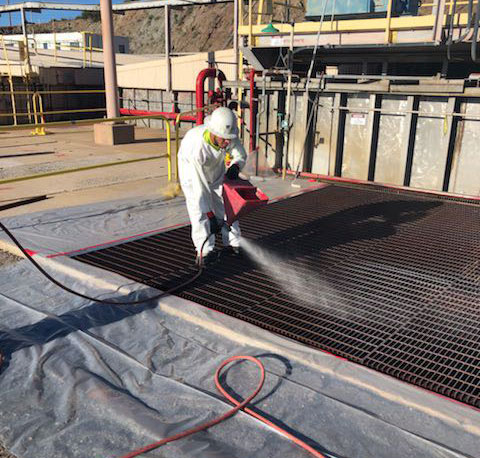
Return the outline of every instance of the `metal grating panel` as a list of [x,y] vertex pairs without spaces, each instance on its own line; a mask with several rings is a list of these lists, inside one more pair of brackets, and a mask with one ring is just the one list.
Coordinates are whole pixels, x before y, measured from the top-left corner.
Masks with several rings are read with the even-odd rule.
[[[480,206],[412,195],[337,186],[331,186],[274,204],[241,219],[243,234],[282,259],[277,266],[292,269],[299,274],[300,287],[290,281],[287,290],[249,259],[236,259],[227,255],[193,284],[177,294],[182,297],[249,322],[292,339],[335,354],[427,389],[480,408],[480,230]],[[78,260],[119,273],[134,280],[162,289],[172,286],[192,276],[194,252],[189,236],[190,227],[175,230],[77,256]]]

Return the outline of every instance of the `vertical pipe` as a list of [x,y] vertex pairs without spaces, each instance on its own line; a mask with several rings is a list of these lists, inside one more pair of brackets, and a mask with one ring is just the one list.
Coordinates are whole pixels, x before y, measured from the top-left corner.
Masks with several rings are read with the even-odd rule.
[[196,80],[196,109],[198,110],[196,114],[196,124],[199,125],[203,124],[204,120],[204,114],[203,107],[205,106],[204,101],[204,85],[205,79],[211,77],[215,77],[217,73],[216,69],[212,68],[206,68],[199,73]]
[[239,45],[238,40],[239,12],[239,0],[234,0],[234,13],[233,36],[233,42],[235,61],[235,79],[239,78],[238,77],[239,71]]
[[86,36],[86,32],[84,31],[82,31],[82,37],[83,47],[82,52],[83,64],[83,68],[86,68],[87,52]]
[[117,86],[116,67],[114,47],[113,19],[112,8],[112,0],[100,0],[100,5],[102,32],[104,67],[104,71],[106,98],[107,118],[114,118],[120,116]]
[[257,112],[256,108],[255,93],[254,95],[255,89],[255,81],[254,83],[255,75],[255,70],[251,69],[249,74],[250,86],[250,113],[249,126],[250,134],[249,149],[249,153],[253,153],[255,149],[256,145],[255,146],[256,140],[256,112]]
[[173,101],[172,92],[172,76],[171,59],[170,55],[171,49],[171,31],[170,12],[170,8],[167,4],[164,7],[165,31],[165,52],[166,74],[166,89],[172,102]]
[[252,12],[253,6],[252,4],[253,0],[249,0],[248,9],[249,32],[248,39],[248,45],[249,47],[253,47],[253,27],[252,18],[253,10]]
[[23,7],[20,10],[21,14],[21,18],[22,30],[24,44],[25,48],[25,52],[27,64],[27,74],[31,74],[30,56],[27,31],[26,26],[26,24],[25,11]]
[[[267,71],[263,69],[262,74],[262,89],[261,106],[260,103],[260,99],[259,95],[257,99],[256,112],[256,132],[255,143],[257,151],[255,165],[255,175],[259,176],[258,175],[259,162],[260,146],[260,117],[265,113],[266,109],[266,102],[265,104],[266,96],[266,75]],[[267,156],[268,134],[268,113],[266,113],[265,120],[266,124],[266,128],[265,151],[265,157]],[[259,110],[260,105],[261,109]]]
[[92,53],[93,49],[92,42],[92,35],[89,35],[89,66],[92,67]]
[[[237,70],[236,77],[237,81],[242,81],[243,65],[243,53],[237,49],[236,72]],[[242,116],[241,103],[243,96],[243,92],[241,87],[238,87],[237,92],[237,96],[238,104],[237,109],[238,121],[238,125],[239,131],[242,127]],[[237,47],[239,38],[238,33],[238,27],[243,25],[243,0],[236,0],[238,6],[237,11],[237,18],[238,24],[236,29],[237,43]]]
[[285,114],[284,139],[284,143],[283,147],[284,151],[284,161],[282,175],[282,179],[286,179],[286,172],[288,164],[288,151],[289,147],[290,127],[290,103],[292,80],[293,53],[294,35],[294,26],[295,25],[291,24],[290,40],[289,57],[289,69],[287,83],[287,89]]

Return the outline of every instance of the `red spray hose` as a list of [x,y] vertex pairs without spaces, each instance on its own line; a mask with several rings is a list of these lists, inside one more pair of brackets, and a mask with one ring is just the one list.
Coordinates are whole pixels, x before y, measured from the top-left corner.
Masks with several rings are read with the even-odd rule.
[[[250,409],[246,407],[256,396],[262,388],[265,380],[265,370],[261,361],[254,357],[246,355],[247,356],[234,356],[223,361],[216,371],[215,376],[215,384],[219,392],[232,403],[235,407],[218,417],[193,428],[153,443],[144,447],[131,452],[121,458],[132,458],[157,448],[163,445],[186,437],[190,435],[207,429],[231,417],[237,412],[241,410],[250,415],[274,429],[316,457],[321,458],[326,457],[301,440]],[[256,364],[260,371],[260,380],[257,387],[253,393],[248,397],[244,401],[240,402],[227,393],[220,382],[220,375],[223,368],[233,362],[240,360],[247,360]]]

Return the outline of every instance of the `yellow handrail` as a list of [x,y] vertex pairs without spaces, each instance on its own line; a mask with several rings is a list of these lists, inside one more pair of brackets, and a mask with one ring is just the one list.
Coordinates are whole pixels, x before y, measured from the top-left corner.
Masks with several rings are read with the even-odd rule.
[[[167,153],[168,175],[168,182],[172,181],[172,167],[171,160],[172,162],[171,147],[171,126],[168,118],[160,115],[145,115],[143,116],[131,116],[110,118],[64,121],[58,121],[46,123],[40,123],[10,126],[0,126],[0,131],[8,131],[23,130],[32,128],[43,128],[47,126],[52,127],[65,127],[75,125],[91,125],[100,123],[132,121],[146,119],[159,119],[164,121],[165,123],[167,135]],[[41,114],[41,112],[37,112],[37,114]]]
[[[40,117],[44,115],[54,115],[65,114],[82,113],[86,113],[105,112],[106,108],[79,109],[77,110],[64,110],[48,111],[44,111],[40,109],[35,110],[35,107],[33,117],[37,116]],[[24,112],[22,113],[17,113],[17,116],[30,116],[32,112]],[[12,113],[0,113],[0,117],[8,117],[12,116]],[[25,124],[26,127],[34,127],[40,123],[34,122],[36,123]],[[33,94],[36,96],[40,94]]]
[[[30,96],[32,96],[31,100],[31,104],[33,107],[33,118],[35,124],[45,123],[45,115],[73,114],[74,113],[87,113],[106,112],[105,108],[76,109],[72,110],[63,110],[45,111],[43,105],[43,99],[42,95],[47,94],[100,94],[105,92],[105,90],[52,90],[36,91],[25,90],[23,91],[0,91],[0,95],[10,95],[15,101],[15,95],[26,95],[28,112],[27,113],[17,112],[15,104],[13,107],[13,113],[0,113],[0,118],[9,117],[13,115],[14,119],[14,125],[18,125],[18,117],[28,116],[31,122],[32,118],[32,114],[30,108]],[[33,135],[46,135],[45,129],[42,127],[40,128],[35,128],[32,132]]]

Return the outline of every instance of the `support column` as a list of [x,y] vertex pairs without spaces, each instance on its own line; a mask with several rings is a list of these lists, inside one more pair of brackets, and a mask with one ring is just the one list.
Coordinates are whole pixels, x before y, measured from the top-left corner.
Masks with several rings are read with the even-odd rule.
[[345,130],[346,115],[347,111],[341,107],[347,107],[347,94],[343,93],[336,93],[334,100],[332,126],[332,137],[330,141],[330,166],[329,175],[334,176],[341,177],[342,175]]
[[[166,91],[167,91],[171,101],[173,102],[172,85],[172,79],[171,56],[170,57],[171,49],[171,30],[170,11],[170,7],[166,4],[164,8],[165,24],[165,51],[166,73]],[[174,111],[174,107],[172,107],[172,111]]]
[[233,42],[235,61],[235,78],[238,78],[239,72],[239,51],[238,38],[239,16],[239,0],[234,0],[234,11],[233,34]]
[[27,30],[26,23],[25,11],[23,7],[20,9],[21,15],[21,21],[23,38],[25,49],[25,56],[27,64],[27,74],[28,76],[31,72],[30,53],[29,49],[28,36]]
[[[457,129],[460,117],[451,115],[453,116],[446,116],[444,123],[444,135],[448,135],[449,140],[446,153],[446,160],[442,191],[447,192],[449,191],[450,180],[455,152]],[[450,97],[447,104],[446,111],[448,113],[458,113],[461,105],[459,97]]]
[[101,23],[102,29],[104,68],[104,74],[106,94],[106,99],[107,117],[112,118],[119,117],[119,105],[117,89],[116,62],[115,58],[113,25],[112,0],[100,0]]
[[[113,21],[112,4],[112,0],[100,0],[100,7],[102,31],[104,70],[107,118],[117,118],[120,116],[119,105],[115,55]],[[94,138],[96,144],[111,145],[129,143],[134,142],[134,126],[117,122],[97,124],[94,125]]]
[[381,112],[380,112],[382,101],[382,94],[370,94],[370,100],[368,118],[368,126],[369,149],[370,153],[368,174],[367,181],[375,181],[375,175],[378,143]]
[[420,96],[408,96],[408,104],[406,109],[407,113],[406,117],[409,127],[408,140],[406,144],[407,151],[406,152],[406,161],[403,186],[410,186],[411,177],[413,162],[415,143],[416,132],[417,128],[418,112],[420,101]]

